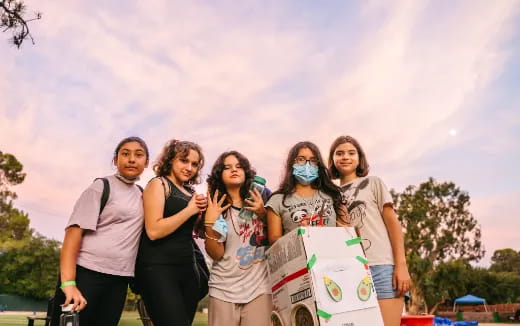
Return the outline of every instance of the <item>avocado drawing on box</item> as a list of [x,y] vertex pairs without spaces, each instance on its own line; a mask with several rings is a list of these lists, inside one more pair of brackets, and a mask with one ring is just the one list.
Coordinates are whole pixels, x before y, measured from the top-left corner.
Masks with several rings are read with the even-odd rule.
[[324,282],[327,290],[329,294],[334,301],[338,302],[342,300],[342,291],[338,284],[326,276],[323,276]]
[[315,292],[317,307],[322,310],[334,315],[350,311],[356,311],[373,307],[377,307],[377,302],[373,294],[374,292],[371,280],[363,266],[357,259],[352,258],[339,259],[318,258],[311,270],[313,279],[316,283]]
[[358,286],[357,291],[358,298],[362,301],[366,301],[370,299],[371,293],[371,282],[368,275],[367,274],[360,282]]

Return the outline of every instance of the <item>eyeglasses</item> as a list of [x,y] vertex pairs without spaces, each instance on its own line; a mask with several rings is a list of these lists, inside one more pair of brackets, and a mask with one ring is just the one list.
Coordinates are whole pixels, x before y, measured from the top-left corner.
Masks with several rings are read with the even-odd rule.
[[313,157],[310,159],[306,159],[306,158],[302,156],[299,156],[295,158],[294,161],[296,164],[306,164],[308,161],[311,165],[316,166],[318,165],[318,159],[314,157]]

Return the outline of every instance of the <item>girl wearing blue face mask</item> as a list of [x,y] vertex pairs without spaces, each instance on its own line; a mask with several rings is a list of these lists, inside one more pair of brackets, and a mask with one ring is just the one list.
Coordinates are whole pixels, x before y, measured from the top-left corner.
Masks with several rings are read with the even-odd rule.
[[341,203],[341,195],[340,190],[331,180],[328,170],[324,164],[318,147],[309,141],[296,143],[290,150],[285,167],[285,174],[278,190],[274,192],[266,204],[268,223],[268,238],[271,244],[288,232],[300,226],[316,226],[333,227],[346,224],[346,210]]

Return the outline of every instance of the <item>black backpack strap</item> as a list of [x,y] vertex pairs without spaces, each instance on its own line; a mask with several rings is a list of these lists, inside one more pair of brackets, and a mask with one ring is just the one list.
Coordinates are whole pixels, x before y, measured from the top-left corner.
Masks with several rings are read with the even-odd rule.
[[101,199],[101,201],[99,214],[100,216],[102,212],[108,201],[109,196],[110,192],[110,185],[107,178],[97,178],[93,181],[95,181],[99,179],[103,181],[103,185],[104,185],[102,194]]
[[[104,185],[101,198],[100,209],[99,214],[100,216],[107,203],[109,198],[110,192],[110,185],[108,179],[103,177],[104,178],[97,178],[93,181],[100,180],[102,180]],[[140,185],[136,184],[136,185],[141,192],[145,191],[144,190]]]

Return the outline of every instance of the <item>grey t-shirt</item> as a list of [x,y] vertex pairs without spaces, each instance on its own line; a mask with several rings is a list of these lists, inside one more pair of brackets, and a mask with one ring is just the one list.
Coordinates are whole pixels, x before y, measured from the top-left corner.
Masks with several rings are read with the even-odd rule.
[[209,282],[209,295],[223,301],[240,304],[249,302],[261,295],[271,293],[268,277],[267,266],[265,259],[265,254],[267,239],[265,226],[261,219],[255,217],[249,221],[244,221],[238,217],[239,209],[232,207],[227,210],[225,214],[228,230],[223,257],[219,260],[213,262]]
[[67,226],[77,225],[85,230],[77,259],[77,264],[88,269],[107,274],[125,276],[133,276],[139,240],[143,228],[144,218],[142,194],[135,184],[128,184],[121,181],[114,176],[107,176],[110,187],[110,196],[100,216],[99,213],[103,184],[102,180],[97,180],[88,188],[82,194],[76,203]]
[[348,183],[341,185],[342,194],[347,206],[349,214],[350,224],[359,230],[366,256],[370,265],[394,264],[393,253],[387,229],[382,216],[384,204],[393,204],[392,198],[386,186],[379,177],[372,176],[366,177],[359,177]]
[[287,233],[301,225],[302,220],[307,220],[310,226],[315,226],[336,227],[336,213],[334,209],[333,200],[330,196],[318,190],[312,197],[302,197],[296,194],[287,195],[283,201],[283,194],[276,194],[271,197],[265,205],[272,209],[282,220],[283,234]]

